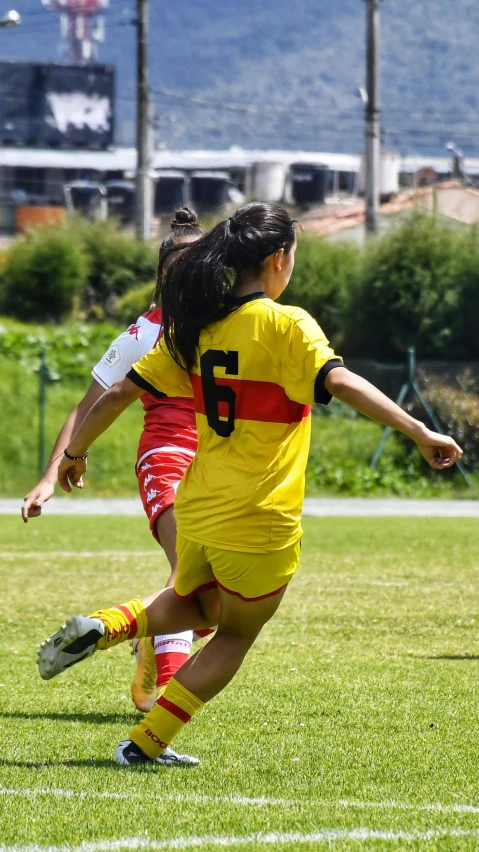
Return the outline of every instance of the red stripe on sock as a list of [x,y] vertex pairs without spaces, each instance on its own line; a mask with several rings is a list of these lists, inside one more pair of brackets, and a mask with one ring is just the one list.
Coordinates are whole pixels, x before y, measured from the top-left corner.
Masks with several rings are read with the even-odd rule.
[[185,711],[172,702],[171,702],[163,696],[161,696],[157,703],[162,707],[185,723],[189,722],[191,716]]
[[129,639],[134,638],[137,632],[137,623],[136,619],[129,609],[122,605],[115,607],[118,609],[127,617],[129,625],[128,637]]

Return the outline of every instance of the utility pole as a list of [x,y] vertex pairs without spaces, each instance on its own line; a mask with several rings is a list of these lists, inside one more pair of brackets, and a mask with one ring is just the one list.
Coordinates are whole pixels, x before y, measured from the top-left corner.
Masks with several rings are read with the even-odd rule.
[[148,0],[136,0],[137,6],[137,129],[136,137],[137,147],[136,198],[136,232],[138,239],[145,240],[149,239],[151,234],[151,205],[150,150],[150,122],[148,80],[147,53],[148,18]]
[[380,120],[379,97],[379,35],[380,25],[379,6],[380,0],[366,0],[367,6],[366,37],[366,78],[367,100],[365,111],[365,189],[366,211],[366,230],[368,234],[375,234],[378,230],[379,204],[380,200]]

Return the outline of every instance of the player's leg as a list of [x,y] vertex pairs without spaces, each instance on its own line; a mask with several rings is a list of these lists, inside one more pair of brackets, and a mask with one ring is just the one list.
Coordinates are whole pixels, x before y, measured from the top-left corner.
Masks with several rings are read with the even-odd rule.
[[285,588],[275,595],[256,602],[248,602],[219,589],[221,613],[218,628],[213,638],[181,667],[153,708],[141,722],[129,733],[129,739],[121,742],[116,753],[116,760],[120,765],[129,766],[158,760],[184,726],[199,709],[227,686],[238,670],[265,623],[274,615],[284,594]]
[[[163,549],[170,565],[171,573],[166,586],[172,586],[177,562],[176,549],[176,522],[173,507],[177,487],[191,460],[190,456],[176,452],[157,452],[150,455],[137,466],[137,476],[140,495],[153,537]],[[148,712],[156,701],[158,689],[163,689],[176,670],[188,659],[193,639],[192,631],[186,631],[178,637],[170,634],[136,639],[132,640],[132,653],[136,660],[136,671],[130,687],[134,704],[141,712]]]
[[[281,551],[267,554],[253,554],[222,551],[212,548],[203,548],[204,557],[209,561],[217,581],[220,606],[219,626],[215,637],[180,669],[154,707],[143,721],[131,731],[129,740],[120,742],[116,755],[117,763],[126,766],[156,760],[194,713],[226,686],[237,671],[264,624],[272,617],[279,605],[287,585],[299,562],[299,542]],[[188,563],[193,561],[199,546],[178,537],[179,563],[175,590],[179,596],[187,596],[192,585],[203,609],[202,590],[192,584],[188,571]]]
[[[199,597],[179,597],[171,587],[154,593],[143,601],[137,598],[120,605],[95,611],[90,617],[74,616],[40,646],[38,657],[38,667],[41,678],[48,680],[90,656],[97,650],[105,650],[128,640],[161,634],[169,634],[198,629],[202,630],[216,625],[219,612],[216,585],[208,561],[201,559],[190,576],[192,588],[211,593],[203,595],[201,602]],[[193,545],[193,552],[200,546]]]
[[[171,587],[160,591],[143,602],[138,598],[114,607],[97,610],[90,617],[76,616],[71,618],[57,631],[41,644],[37,662],[41,679],[49,680],[77,663],[91,656],[96,650],[106,650],[131,639],[154,635],[158,633],[175,633],[193,629],[203,629],[214,626],[214,622],[208,621],[197,600],[179,600]],[[149,614],[153,618],[149,627]]]

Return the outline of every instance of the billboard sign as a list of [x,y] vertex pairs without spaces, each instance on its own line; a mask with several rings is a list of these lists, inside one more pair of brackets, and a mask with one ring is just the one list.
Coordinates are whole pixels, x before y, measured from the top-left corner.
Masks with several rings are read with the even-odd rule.
[[64,148],[77,147],[99,149],[105,148],[113,144],[114,124],[114,70],[111,66],[101,65],[84,66],[17,62],[0,62],[0,144]]

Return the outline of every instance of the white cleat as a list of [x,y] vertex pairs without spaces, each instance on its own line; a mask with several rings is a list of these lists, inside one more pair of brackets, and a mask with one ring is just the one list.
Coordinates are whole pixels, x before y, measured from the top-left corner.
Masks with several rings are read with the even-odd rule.
[[165,766],[194,766],[200,763],[199,759],[195,757],[187,755],[179,755],[170,748],[168,746],[161,755],[155,759],[150,758],[142,751],[140,747],[130,740],[120,741],[115,753],[115,762],[122,767],[142,766],[155,763]]
[[41,645],[38,651],[37,662],[40,677],[45,680],[49,680],[79,662],[92,655],[100,638],[104,635],[105,627],[100,619],[78,615],[71,618],[55,633],[45,640]]

